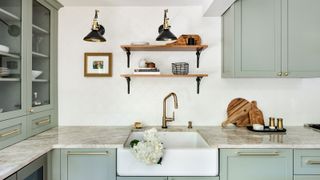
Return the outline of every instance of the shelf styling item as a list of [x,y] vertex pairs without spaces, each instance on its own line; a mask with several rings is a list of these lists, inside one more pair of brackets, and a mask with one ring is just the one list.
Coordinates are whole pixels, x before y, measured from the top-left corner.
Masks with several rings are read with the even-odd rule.
[[43,72],[42,71],[32,70],[32,79],[34,80],[40,76]]
[[4,45],[1,45],[0,43],[0,52],[10,53],[9,52],[9,47],[8,47]]
[[180,36],[175,42],[169,43],[167,45],[175,46],[182,45],[195,46],[197,46],[195,45],[200,46],[202,42],[201,40],[201,37],[199,35],[195,34],[184,34]]
[[112,77],[112,53],[85,53],[84,66],[84,76],[87,77]]
[[165,41],[176,40],[177,38],[170,30],[171,26],[169,24],[169,18],[167,17],[168,9],[164,10],[164,20],[163,25],[161,25],[158,29],[159,35],[156,39],[156,41]]
[[189,72],[189,64],[185,62],[179,62],[175,63],[172,63],[172,73],[175,75],[187,75]]
[[106,40],[103,36],[105,33],[105,28],[101,25],[98,23],[98,16],[99,10],[95,10],[95,15],[93,20],[91,32],[84,38],[85,41],[92,42],[105,42]]
[[8,68],[4,67],[0,67],[0,77],[6,77],[10,75],[10,70]]

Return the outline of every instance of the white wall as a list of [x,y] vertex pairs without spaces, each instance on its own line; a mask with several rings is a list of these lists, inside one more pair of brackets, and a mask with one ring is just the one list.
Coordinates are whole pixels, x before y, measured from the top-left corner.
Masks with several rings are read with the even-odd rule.
[[[184,33],[198,33],[209,47],[201,56],[200,70],[195,68],[195,54],[190,52],[185,53],[179,52],[156,52],[152,53],[140,52],[133,52],[130,70],[126,66],[126,54],[121,50],[120,45],[129,43],[133,41],[153,41],[157,35],[157,28],[161,24],[164,7],[115,7],[109,8],[100,6],[100,21],[106,28],[107,43],[91,43],[85,42],[81,39],[89,32],[95,7],[63,7],[59,14],[60,21],[59,27],[59,125],[129,125],[138,120],[148,125],[161,125],[163,97],[172,91],[177,93],[179,101],[179,108],[176,114],[176,121],[169,125],[186,125],[188,121],[193,121],[195,125],[219,125],[226,117],[226,108],[231,99],[238,97],[243,97],[249,100],[258,100],[258,105],[263,111],[266,119],[270,116],[285,118],[285,125],[301,125],[307,122],[320,122],[320,112],[318,104],[320,100],[319,92],[320,88],[320,79],[222,79],[220,74],[221,60],[221,37],[220,33],[221,25],[219,18],[203,18],[201,7],[173,7],[168,11],[171,18],[172,30],[176,35]],[[187,61],[191,65],[190,72],[209,73],[209,77],[203,79],[201,86],[201,93],[197,96],[195,79],[132,79],[131,95],[126,94],[127,88],[125,79],[120,77],[120,74],[132,72],[137,65],[140,59],[146,57],[153,58],[162,72],[170,72],[172,62]],[[83,74],[83,58],[84,52],[112,52],[114,61],[113,68],[113,78],[86,78]]]

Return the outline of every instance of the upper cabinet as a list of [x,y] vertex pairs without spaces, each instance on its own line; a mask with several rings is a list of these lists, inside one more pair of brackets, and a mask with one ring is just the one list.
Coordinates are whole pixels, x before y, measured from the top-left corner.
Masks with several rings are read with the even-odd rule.
[[239,0],[228,9],[223,16],[223,50],[222,77],[320,77],[320,52],[318,47],[320,47],[320,24],[315,22],[320,17],[320,13],[315,7],[320,6],[320,1],[314,0],[300,1],[302,0]]

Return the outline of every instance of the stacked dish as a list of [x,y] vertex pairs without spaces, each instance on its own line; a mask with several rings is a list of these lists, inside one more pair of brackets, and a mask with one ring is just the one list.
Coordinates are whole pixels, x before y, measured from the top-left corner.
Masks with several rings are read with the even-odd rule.
[[0,44],[0,52],[3,52],[8,53],[9,51],[9,47],[5,46]]
[[10,70],[8,68],[4,67],[0,67],[0,77],[4,77],[9,75],[10,74]]

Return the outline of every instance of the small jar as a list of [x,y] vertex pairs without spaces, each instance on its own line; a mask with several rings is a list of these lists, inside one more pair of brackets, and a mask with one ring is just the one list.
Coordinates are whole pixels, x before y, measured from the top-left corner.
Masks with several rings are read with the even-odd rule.
[[283,130],[283,118],[277,118],[277,129],[279,130]]
[[275,128],[275,118],[271,117],[269,119],[269,129],[270,129],[274,130]]

